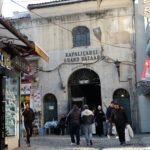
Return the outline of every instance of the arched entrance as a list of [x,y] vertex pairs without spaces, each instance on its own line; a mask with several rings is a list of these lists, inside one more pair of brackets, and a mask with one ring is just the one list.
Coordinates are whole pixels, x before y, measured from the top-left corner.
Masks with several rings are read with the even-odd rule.
[[49,121],[57,120],[57,102],[56,97],[52,94],[46,94],[44,97],[44,103],[43,107],[44,113],[44,123],[48,122]]
[[127,91],[124,89],[118,89],[114,92],[113,97],[113,101],[118,103],[123,106],[128,117],[129,122],[131,123],[131,115],[130,100],[130,96],[128,92],[129,91]]
[[93,71],[89,69],[80,69],[76,71],[70,76],[70,77],[68,81],[69,99],[69,109],[71,108],[73,104],[76,104],[81,108],[84,103],[88,104],[90,109],[95,109],[97,106],[102,104],[101,100],[101,96],[100,81],[99,76]]

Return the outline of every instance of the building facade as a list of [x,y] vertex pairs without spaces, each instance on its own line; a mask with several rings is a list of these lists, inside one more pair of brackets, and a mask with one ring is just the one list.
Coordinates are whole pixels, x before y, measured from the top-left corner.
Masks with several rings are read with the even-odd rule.
[[[147,118],[149,117],[150,109],[149,111],[150,101],[149,95],[150,93],[150,86],[149,75],[149,71],[150,65],[149,67],[150,61],[149,62],[150,52],[150,45],[149,41],[150,37],[149,16],[150,16],[149,7],[150,2],[147,0],[140,0],[138,6],[136,6],[136,16],[135,14],[136,22],[136,27],[135,25],[136,31],[136,52],[137,58],[136,56],[137,68],[137,89],[139,108],[139,115],[140,125],[141,132],[150,132],[150,125],[149,127],[150,122]],[[142,39],[138,37],[143,37]],[[138,29],[140,28],[141,30]]]
[[103,110],[106,111],[106,109],[112,100],[116,101],[123,105],[128,115],[129,120],[132,124],[134,130],[137,130],[137,112],[138,108],[137,101],[135,94],[135,82],[136,78],[135,65],[135,51],[136,53],[135,44],[134,11],[134,4],[132,0],[107,0],[102,1],[102,2],[94,0],[78,0],[76,1],[66,0],[56,1],[52,2],[28,5],[28,9],[33,12],[30,13],[31,17],[27,18],[17,19],[12,20],[13,24],[23,33],[27,35],[31,39],[37,42],[47,53],[50,57],[49,64],[39,59],[38,70],[38,87],[40,91],[41,101],[42,122],[43,126],[47,121],[58,120],[60,115],[67,114],[73,104],[77,104],[80,108],[85,103],[89,105],[90,109],[95,109],[98,105],[102,105]]

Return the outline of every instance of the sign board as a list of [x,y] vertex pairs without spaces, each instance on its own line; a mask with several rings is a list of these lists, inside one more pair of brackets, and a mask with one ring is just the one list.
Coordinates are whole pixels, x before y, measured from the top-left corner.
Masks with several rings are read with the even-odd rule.
[[149,18],[150,18],[150,0],[139,0],[139,13],[143,16]]
[[145,61],[144,67],[141,78],[142,80],[146,80],[150,81],[150,58],[146,58]]
[[30,95],[31,93],[31,83],[21,83],[21,95]]

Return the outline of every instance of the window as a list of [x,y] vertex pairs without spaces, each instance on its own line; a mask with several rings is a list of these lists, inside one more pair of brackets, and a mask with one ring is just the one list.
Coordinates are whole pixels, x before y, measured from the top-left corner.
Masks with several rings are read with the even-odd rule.
[[72,32],[73,38],[73,47],[88,46],[90,45],[90,38],[89,29],[88,28],[83,26],[79,26],[79,27],[74,28]]

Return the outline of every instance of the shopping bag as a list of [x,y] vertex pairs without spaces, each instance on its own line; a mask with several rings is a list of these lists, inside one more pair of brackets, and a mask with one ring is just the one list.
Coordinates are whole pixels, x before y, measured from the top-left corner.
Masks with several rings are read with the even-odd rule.
[[95,122],[91,125],[92,127],[92,134],[96,134],[96,131]]
[[125,131],[125,140],[126,142],[130,141],[130,138],[128,128],[126,126]]
[[133,129],[132,129],[130,124],[127,124],[126,127],[128,130],[129,135],[132,139],[134,136],[134,134]]
[[113,135],[117,135],[116,126],[114,124],[112,127],[112,133]]

